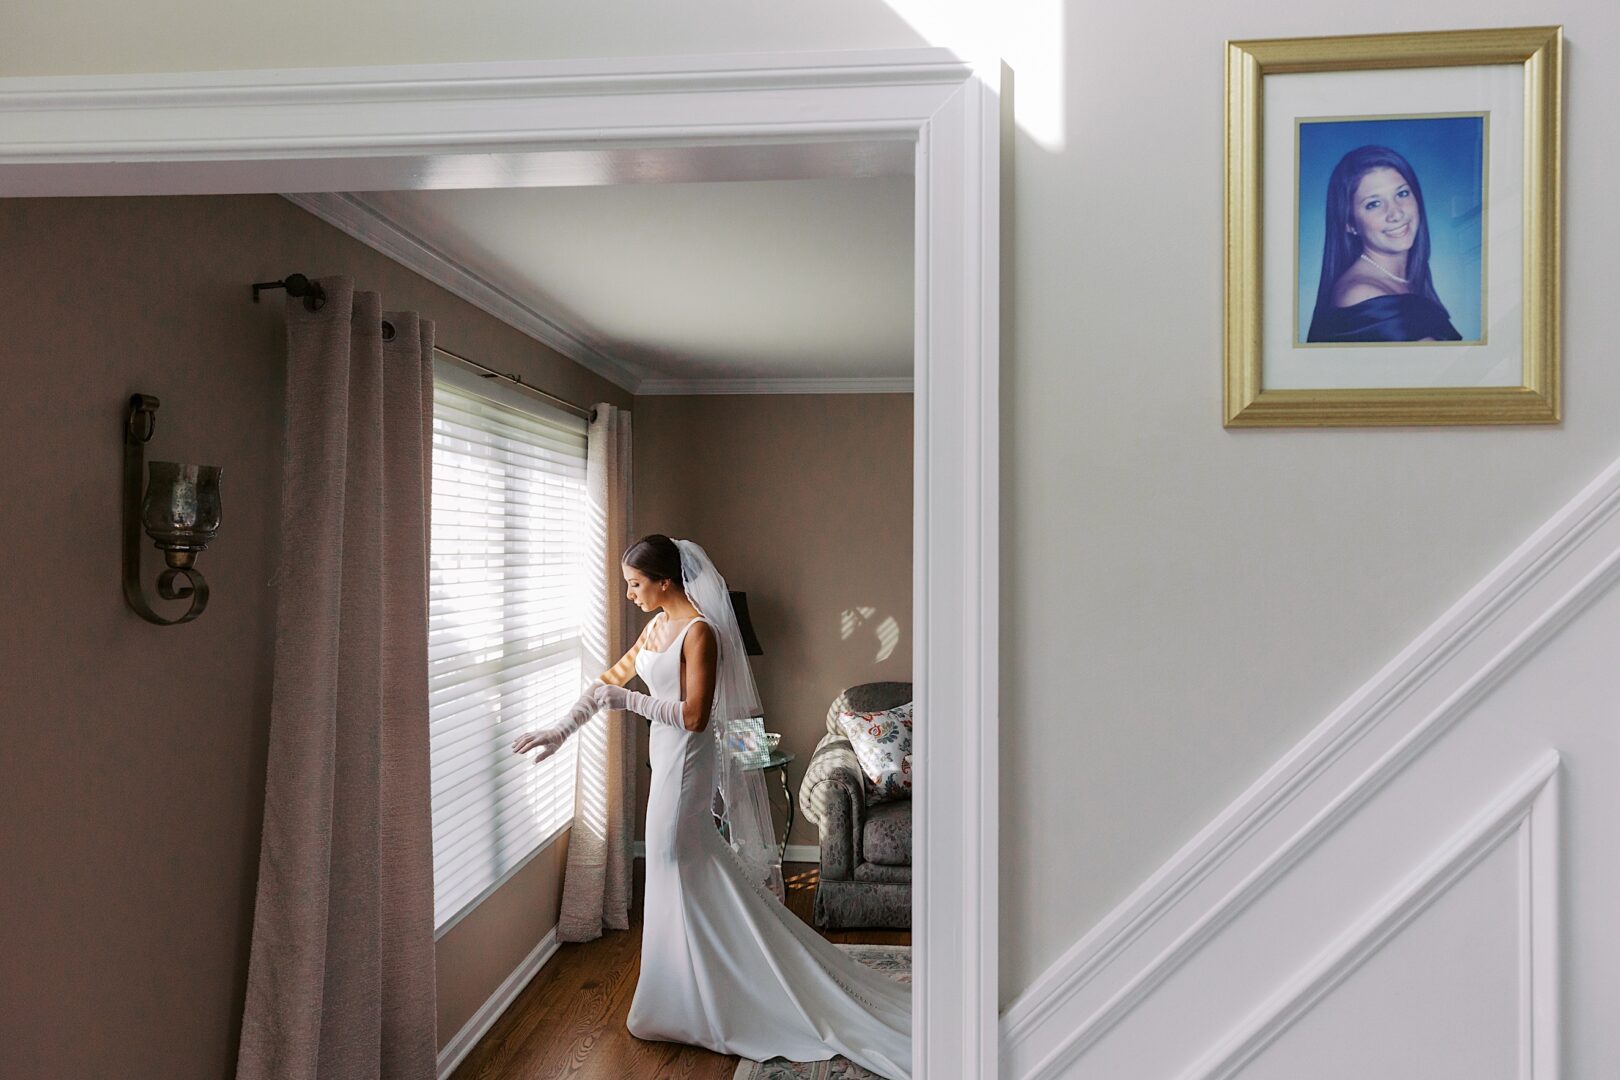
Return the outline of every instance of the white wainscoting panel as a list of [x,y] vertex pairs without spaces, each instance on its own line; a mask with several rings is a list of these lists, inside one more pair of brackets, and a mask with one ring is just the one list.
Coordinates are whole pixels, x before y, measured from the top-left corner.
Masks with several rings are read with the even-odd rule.
[[1248,1080],[1345,1080],[1465,1077],[1469,1080],[1520,1080],[1516,1006],[1517,952],[1514,947],[1515,865],[1510,847],[1498,847],[1383,946],[1284,1029],[1276,1033],[1248,1059],[1237,1057],[1233,1066],[1198,1067],[1197,1076],[1241,1075]]
[[[1620,589],[1620,465],[1617,461],[1304,740],[1012,1004],[1003,1018],[1003,1075],[1018,1080],[1203,1080],[1447,1075],[1549,1080],[1557,1076],[1620,1075],[1620,1028],[1606,1022],[1603,1003],[1620,999],[1620,921],[1611,916],[1620,892]],[[1404,1039],[1407,1057],[1379,1058],[1371,1046],[1348,1052],[1345,1033],[1360,1030],[1368,1039]],[[1434,972],[1442,941],[1465,928],[1475,954]],[[1465,1031],[1481,1033],[1465,1052],[1484,1054],[1489,1066],[1439,1072],[1418,1063],[1463,1060]],[[1511,1041],[1501,1037],[1503,1001],[1513,1002]],[[1386,1063],[1371,1071],[1342,1071],[1351,1060]],[[1403,979],[1429,992],[1402,998]]]
[[[1301,1076],[1344,1070],[1347,1060],[1360,1059],[1364,1069],[1346,1076],[1520,1076],[1521,1050],[1543,1049],[1543,1070],[1522,1075],[1551,1078],[1544,1052],[1556,1043],[1557,1017],[1553,983],[1536,978],[1538,969],[1557,970],[1556,787],[1557,754],[1549,754],[1266,1000],[1226,1038],[1185,1071],[1178,1080],[1214,1080],[1269,1074],[1288,1053],[1267,1053],[1280,1040],[1311,1064],[1286,1075]],[[1351,985],[1325,1017],[1316,1015],[1316,1005],[1347,983]],[[1245,1072],[1245,1065],[1264,1054],[1268,1063],[1258,1074]],[[1305,1017],[1315,1023],[1289,1040],[1290,1030]],[[1478,1056],[1487,1051],[1477,1067],[1461,1067],[1464,1054]],[[1444,1068],[1424,1061],[1439,1055]]]

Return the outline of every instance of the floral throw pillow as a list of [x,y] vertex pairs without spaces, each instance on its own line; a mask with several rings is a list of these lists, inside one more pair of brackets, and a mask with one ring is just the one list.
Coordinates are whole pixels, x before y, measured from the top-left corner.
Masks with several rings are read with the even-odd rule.
[[899,798],[910,798],[912,788],[913,702],[908,702],[891,709],[873,713],[839,712],[837,722],[848,738],[866,777],[866,798],[869,804]]

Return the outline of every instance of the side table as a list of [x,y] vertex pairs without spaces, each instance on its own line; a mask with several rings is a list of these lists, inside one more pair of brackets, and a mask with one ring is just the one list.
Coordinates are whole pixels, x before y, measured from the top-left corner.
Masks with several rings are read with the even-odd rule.
[[788,781],[788,765],[795,760],[795,754],[778,750],[772,752],[768,760],[762,765],[748,767],[745,771],[758,770],[764,772],[775,770],[779,772],[781,785],[787,800],[786,818],[779,849],[779,858],[785,859],[785,854],[792,825],[795,819],[795,798]]
[[[796,800],[788,779],[787,766],[797,759],[795,754],[778,750],[772,752],[768,760],[760,765],[745,767],[745,771],[778,771],[782,788],[787,799],[786,818],[779,847],[779,858],[784,860],[792,825],[795,820],[795,812]],[[719,812],[714,811],[715,824],[724,832],[723,820]],[[646,765],[651,770],[651,761]],[[715,804],[719,805],[717,796]]]

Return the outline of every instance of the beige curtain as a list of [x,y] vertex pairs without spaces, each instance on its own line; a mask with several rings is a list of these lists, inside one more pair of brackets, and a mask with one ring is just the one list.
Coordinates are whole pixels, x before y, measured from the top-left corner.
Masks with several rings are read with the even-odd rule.
[[[564,942],[588,941],[600,937],[604,929],[628,929],[635,802],[635,733],[628,713],[606,711],[582,727],[578,734],[575,816],[570,835],[558,936]],[[629,646],[629,620],[618,559],[630,542],[630,413],[613,405],[597,404],[588,433],[587,483],[592,521],[591,566],[598,583],[586,636],[587,674],[595,675],[614,663]]]
[[314,313],[292,299],[286,304],[289,345],[275,664],[265,814],[238,1080],[430,1080],[436,1075],[436,1035],[427,676],[427,579],[433,324],[410,313],[383,313],[377,294],[355,292],[351,280],[327,278],[325,307]]

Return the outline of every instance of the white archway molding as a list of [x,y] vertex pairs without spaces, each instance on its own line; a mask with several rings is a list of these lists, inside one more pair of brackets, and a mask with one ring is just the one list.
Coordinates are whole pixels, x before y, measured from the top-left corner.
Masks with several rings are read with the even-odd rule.
[[914,897],[916,1075],[938,1080],[997,1076],[998,464],[1000,65],[976,68],[939,49],[900,51],[586,61],[511,62],[390,67],[0,79],[0,196],[127,195],[387,190],[914,173],[916,183],[914,665],[918,710]]

